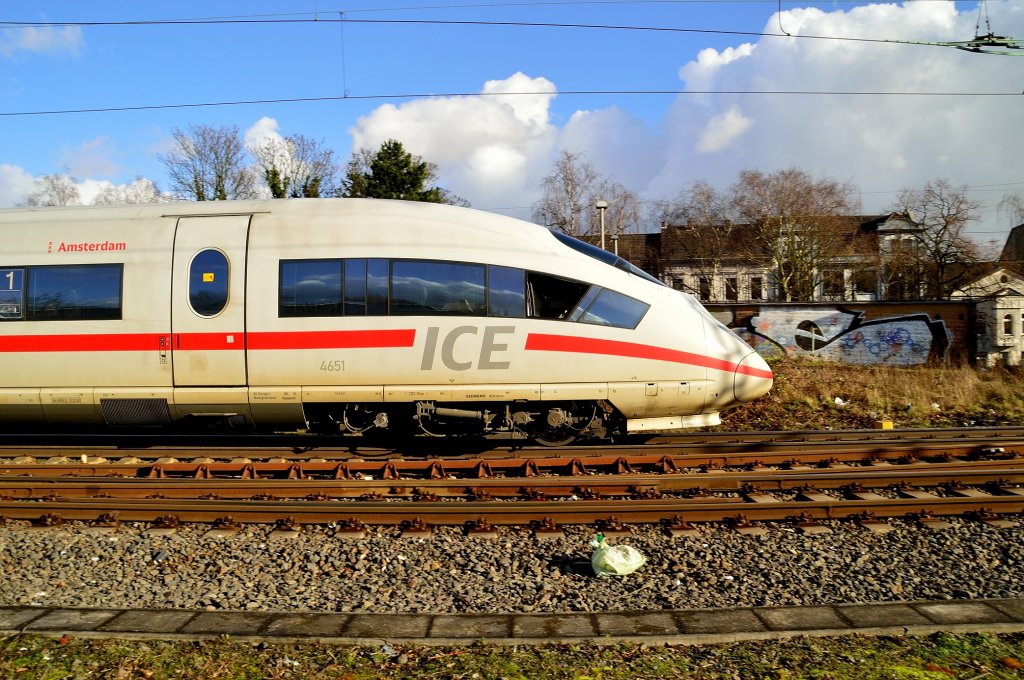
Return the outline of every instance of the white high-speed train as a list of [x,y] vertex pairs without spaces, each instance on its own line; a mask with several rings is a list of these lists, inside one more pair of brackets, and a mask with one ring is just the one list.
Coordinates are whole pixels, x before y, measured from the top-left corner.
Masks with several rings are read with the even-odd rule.
[[305,428],[356,432],[384,429],[435,434],[515,431],[548,443],[566,442],[580,435],[672,429],[718,424],[720,410],[767,393],[773,372],[749,346],[713,318],[691,296],[674,290],[610,253],[533,224],[470,209],[413,202],[353,199],[313,199],[165,204],[144,206],[0,209],[0,428],[58,425],[127,427],[167,425],[187,417],[230,419],[262,428]]

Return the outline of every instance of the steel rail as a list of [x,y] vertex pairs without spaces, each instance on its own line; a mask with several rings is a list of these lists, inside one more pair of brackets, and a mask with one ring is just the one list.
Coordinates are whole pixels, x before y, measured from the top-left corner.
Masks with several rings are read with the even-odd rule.
[[23,457],[66,455],[72,450],[74,455],[135,457],[142,460],[199,455],[223,458],[289,456],[297,459],[313,456],[334,458],[445,457],[517,456],[539,458],[557,454],[574,456],[609,455],[609,451],[643,448],[668,452],[698,449],[710,454],[747,453],[754,449],[763,454],[799,450],[815,444],[826,445],[834,453],[844,449],[870,451],[886,448],[911,448],[916,445],[965,447],[977,442],[988,442],[994,446],[1024,446],[1024,427],[980,427],[968,428],[888,430],[699,432],[627,437],[617,442],[561,447],[536,446],[527,441],[495,437],[464,440],[403,440],[394,446],[382,446],[380,442],[354,437],[282,434],[278,435],[221,435],[27,434],[0,434],[0,459]]
[[795,466],[802,465],[905,463],[917,460],[975,460],[995,458],[1024,458],[1024,446],[993,446],[987,441],[981,444],[951,446],[944,443],[915,444],[908,447],[836,450],[822,445],[811,451],[762,452],[715,454],[704,452],[669,452],[646,446],[613,450],[605,449],[589,455],[571,457],[546,450],[544,456],[425,458],[420,457],[374,460],[352,457],[342,459],[278,457],[255,461],[250,457],[238,457],[225,461],[204,456],[187,462],[168,457],[150,461],[127,455],[115,460],[83,454],[79,457],[57,456],[42,460],[32,457],[0,461],[0,474],[101,476],[116,475],[139,476],[217,476],[258,475],[274,477],[284,475],[359,474],[401,476],[437,475],[439,467],[445,473],[481,476],[492,474],[513,474],[529,466],[541,471],[552,471],[560,467],[594,468],[605,467],[621,470],[629,467],[658,469],[771,465]]
[[493,497],[522,498],[541,493],[548,497],[643,495],[701,491],[735,492],[746,488],[756,491],[783,491],[803,488],[838,489],[854,484],[876,489],[902,486],[935,487],[946,485],[1024,484],[1024,460],[1000,460],[975,463],[933,463],[903,466],[881,465],[864,468],[836,467],[821,469],[755,470],[660,473],[625,473],[621,474],[493,477],[466,479],[448,477],[413,479],[392,478],[321,478],[310,476],[274,479],[257,477],[160,478],[53,476],[0,476],[0,496],[15,498],[40,498],[51,496],[82,498],[102,495],[121,498],[141,498],[158,494],[171,498],[194,498],[214,493],[223,498],[249,498],[263,494],[279,497],[298,498],[319,494],[337,498],[358,498],[375,495],[391,497],[414,497],[427,495],[462,498],[486,494]]
[[541,517],[553,524],[633,523],[696,522],[802,520],[917,516],[921,517],[978,514],[1018,514],[1024,511],[1024,495],[1011,496],[910,498],[888,499],[819,499],[740,504],[701,499],[614,500],[497,502],[493,501],[452,502],[370,502],[304,501],[298,502],[146,499],[128,500],[95,499],[39,503],[0,499],[0,515],[8,519],[91,520],[99,519],[148,522],[172,516],[184,522],[220,523],[272,523],[285,520],[294,525],[339,523],[394,526],[409,523],[420,525],[535,525]]

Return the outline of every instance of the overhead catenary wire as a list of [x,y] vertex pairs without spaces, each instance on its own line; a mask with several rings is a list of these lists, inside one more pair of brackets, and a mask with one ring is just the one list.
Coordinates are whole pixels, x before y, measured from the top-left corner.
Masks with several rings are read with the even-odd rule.
[[469,97],[501,97],[551,95],[566,96],[640,96],[723,95],[808,96],[833,96],[852,97],[856,96],[939,97],[1024,97],[1024,92],[921,92],[899,91],[757,90],[699,90],[665,89],[661,90],[576,90],[500,92],[467,92],[463,91],[352,95],[257,99],[167,104],[162,104],[21,111],[0,111],[0,117],[34,116],[121,112],[230,106],[306,103],[342,101],[378,100]]
[[[587,29],[710,34],[877,43],[887,44],[955,47],[973,52],[994,53],[981,48],[991,46],[984,41],[993,36],[975,37],[973,41],[943,43],[801,34],[793,35],[786,31],[781,24],[781,0],[773,0],[779,4],[780,33],[678,27],[512,21],[413,19],[354,19],[339,10],[337,18],[323,17],[316,12],[311,17],[280,14],[197,18],[105,21],[0,22],[0,27],[16,28],[67,27],[211,25],[230,24],[339,24],[341,31],[342,96],[323,96],[141,105],[0,112],[0,116],[30,116],[252,105],[358,100],[410,99],[428,97],[467,97],[553,94],[546,92],[512,92],[492,93],[472,92],[375,94],[351,95],[348,89],[344,49],[344,24],[357,24],[471,26]],[[797,95],[872,96],[954,96],[987,97],[1021,96],[1024,92],[910,92],[858,91],[740,90],[561,90],[558,95],[610,96],[615,95]],[[998,46],[1017,50],[1019,41],[998,36]],[[434,7],[464,7],[477,5],[446,5]],[[504,2],[493,6],[507,6]],[[667,2],[676,0],[653,0]]]
[[[0,22],[0,26],[12,28],[134,26],[214,25],[223,24],[286,24],[327,23],[417,25],[580,29],[726,35],[735,36],[839,41],[884,44],[953,47],[973,45],[981,39],[977,35],[972,41],[940,42],[807,34],[774,33],[770,32],[662,26],[518,21],[424,19],[363,19],[342,16],[336,19],[315,17],[287,18],[229,18],[145,20],[33,22]],[[1003,43],[1014,43],[1021,42],[1009,38],[999,38]]]

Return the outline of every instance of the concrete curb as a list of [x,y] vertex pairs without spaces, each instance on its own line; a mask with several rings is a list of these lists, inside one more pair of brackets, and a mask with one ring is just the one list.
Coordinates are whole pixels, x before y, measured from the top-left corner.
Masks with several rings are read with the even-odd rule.
[[756,607],[726,609],[635,611],[583,613],[408,614],[163,610],[95,608],[0,607],[0,633],[5,635],[30,634],[58,637],[183,640],[227,638],[252,642],[313,643],[372,646],[386,643],[437,646],[461,646],[480,641],[498,645],[647,643],[661,645],[692,645],[778,639],[800,636],[885,635],[923,635],[939,632],[965,633],[972,632],[1003,633],[1024,632],[1024,599],[990,599],[876,603],[768,608]]

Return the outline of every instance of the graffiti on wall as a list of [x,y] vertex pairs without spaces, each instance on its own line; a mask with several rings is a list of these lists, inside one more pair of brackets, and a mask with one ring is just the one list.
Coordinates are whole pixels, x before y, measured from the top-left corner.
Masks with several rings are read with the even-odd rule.
[[735,319],[731,311],[719,312],[715,316],[751,344],[759,354],[769,359],[785,355],[812,356],[832,361],[863,365],[876,364],[914,365],[945,360],[952,342],[952,335],[943,319],[933,319],[925,312],[867,320],[864,313],[838,307],[832,308],[810,307],[802,308],[765,306],[760,308],[757,314],[742,321]]

